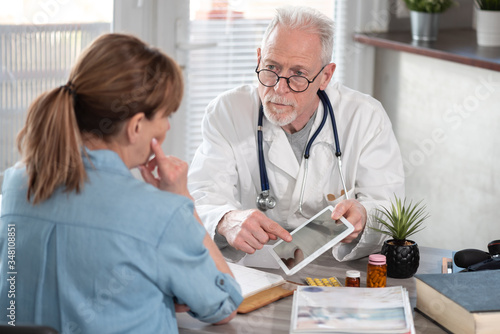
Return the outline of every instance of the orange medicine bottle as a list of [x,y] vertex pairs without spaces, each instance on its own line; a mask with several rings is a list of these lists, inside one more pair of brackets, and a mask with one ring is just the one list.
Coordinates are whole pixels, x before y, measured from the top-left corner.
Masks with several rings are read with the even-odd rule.
[[367,270],[367,279],[366,283],[367,287],[386,287],[387,269],[386,259],[385,255],[379,254],[370,254],[369,259]]
[[347,270],[346,273],[345,286],[348,287],[360,287],[360,272],[356,270]]

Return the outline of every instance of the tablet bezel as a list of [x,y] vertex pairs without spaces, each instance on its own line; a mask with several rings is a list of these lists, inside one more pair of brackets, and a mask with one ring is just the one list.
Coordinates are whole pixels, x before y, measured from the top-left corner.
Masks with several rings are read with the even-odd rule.
[[[279,255],[276,253],[275,248],[285,241],[280,239],[270,250],[270,252],[286,275],[290,276],[296,273],[318,257],[322,254],[327,250],[342,240],[354,231],[353,225],[342,216],[339,220],[348,228],[337,236],[325,244],[302,261],[290,269],[287,266],[281,259]],[[325,208],[291,232],[292,236],[301,229],[305,226],[312,222],[318,217],[322,215],[326,211],[333,212],[333,206],[328,206]]]

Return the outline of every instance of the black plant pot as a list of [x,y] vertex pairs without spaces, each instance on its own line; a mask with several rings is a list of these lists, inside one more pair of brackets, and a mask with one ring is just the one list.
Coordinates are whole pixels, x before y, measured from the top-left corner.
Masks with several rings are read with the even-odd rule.
[[393,239],[385,241],[382,247],[381,253],[386,256],[387,266],[387,276],[393,278],[408,278],[413,276],[416,272],[418,268],[420,259],[419,250],[417,243],[411,240],[406,240],[411,243],[411,245],[399,246],[393,244]]

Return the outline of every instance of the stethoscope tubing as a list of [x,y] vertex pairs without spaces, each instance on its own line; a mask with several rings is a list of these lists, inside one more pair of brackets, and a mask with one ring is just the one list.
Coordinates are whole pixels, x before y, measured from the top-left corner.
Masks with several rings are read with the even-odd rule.
[[[338,133],[336,125],[335,116],[334,118],[333,108],[329,99],[324,91],[318,91],[318,94],[324,106],[326,106],[330,115],[334,136],[335,145],[336,149],[336,156],[339,157],[341,156],[340,144],[339,142]],[[326,111],[325,109],[325,113],[326,115]]]
[[[339,169],[339,173],[344,191],[347,200],[349,197],[346,186],[344,176],[342,170],[342,160],[341,158],[342,154],[340,148],[340,146],[336,124],[336,121],[333,112],[333,108],[329,99],[324,91],[318,91],[318,94],[324,105],[326,105],[331,116],[331,119],[334,136],[336,151],[335,155],[336,155],[338,162]],[[301,205],[298,206],[301,208]]]
[[[342,171],[342,166],[340,145],[339,141],[337,128],[332,105],[326,93],[322,90],[318,90],[318,95],[323,104],[324,110],[323,117],[319,126],[309,140],[304,151],[305,164],[304,173],[299,202],[299,212],[303,214],[302,209],[303,197],[305,189],[308,167],[309,151],[314,141],[321,131],[326,122],[327,115],[330,113],[335,143],[335,154],[338,160],[339,172],[343,188],[347,199],[349,198]],[[258,204],[261,197],[268,198],[274,202],[273,206],[269,208],[273,208],[275,204],[275,200],[269,193],[269,184],[263,150],[263,135],[262,130],[263,114],[263,107],[261,104],[259,111],[257,133],[260,177],[261,185],[261,193],[257,200]],[[264,211],[268,209],[259,207],[258,208]]]
[[263,149],[263,141],[262,124],[263,114],[262,105],[259,114],[257,133],[258,141],[259,166],[260,171],[261,189],[264,193],[264,191],[269,191],[269,182],[266,169],[264,156]]
[[[325,104],[324,99],[320,93],[321,92],[325,95],[324,91],[318,91],[318,95],[319,95],[321,100],[323,103],[324,107],[324,111],[322,120],[319,126],[316,130],[315,132],[308,142],[305,149],[304,154],[304,159],[308,159],[310,155],[309,154],[310,149],[314,141],[321,131],[325,124],[326,123],[327,113],[328,112],[326,108],[327,104]],[[336,137],[336,132],[334,132],[334,136]]]

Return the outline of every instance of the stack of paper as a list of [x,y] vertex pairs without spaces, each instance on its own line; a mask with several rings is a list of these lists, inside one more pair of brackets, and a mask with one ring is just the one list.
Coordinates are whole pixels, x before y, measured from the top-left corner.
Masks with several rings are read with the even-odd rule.
[[401,286],[382,288],[323,287],[300,286],[294,293],[290,333],[382,333],[386,334],[393,333],[414,333],[413,317],[407,291]]

